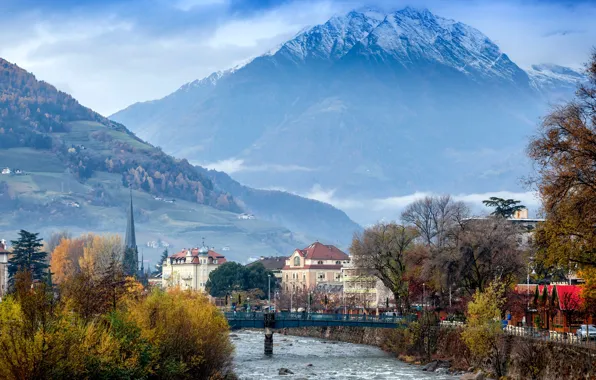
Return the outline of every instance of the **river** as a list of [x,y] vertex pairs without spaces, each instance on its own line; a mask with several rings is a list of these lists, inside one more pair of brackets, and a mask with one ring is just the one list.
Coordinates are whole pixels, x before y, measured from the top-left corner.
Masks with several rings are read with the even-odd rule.
[[[425,380],[429,379],[438,380],[457,378],[444,374],[428,373],[421,371],[420,367],[403,363],[376,347],[346,343],[326,341],[320,339],[278,335],[274,334],[274,353],[272,357],[265,357],[263,353],[264,347],[264,337],[263,332],[247,331],[240,331],[233,334],[232,340],[236,348],[234,363],[236,373],[241,380],[284,379],[409,379]],[[286,368],[292,371],[294,375],[279,375],[279,368]]]

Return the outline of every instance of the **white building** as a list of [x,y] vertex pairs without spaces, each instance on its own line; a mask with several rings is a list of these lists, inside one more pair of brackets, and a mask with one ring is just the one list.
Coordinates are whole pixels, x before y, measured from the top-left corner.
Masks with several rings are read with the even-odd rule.
[[372,271],[355,267],[351,260],[350,263],[342,267],[342,277],[344,294],[349,297],[352,297],[359,307],[372,308],[385,308],[388,300],[390,305],[394,305],[394,297],[391,291],[384,285],[382,281],[372,274]]
[[7,249],[6,241],[3,238],[0,242],[0,302],[7,292],[8,284],[8,262],[10,253]]
[[224,256],[204,246],[200,248],[184,249],[180,252],[168,257],[164,262],[162,266],[162,288],[180,287],[182,289],[187,289],[205,291],[205,286],[209,278],[209,274],[220,265],[227,261]]

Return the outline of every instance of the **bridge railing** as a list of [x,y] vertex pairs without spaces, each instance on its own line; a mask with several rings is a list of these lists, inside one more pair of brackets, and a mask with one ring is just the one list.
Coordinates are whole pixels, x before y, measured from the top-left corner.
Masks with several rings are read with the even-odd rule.
[[[279,312],[275,314],[275,320],[310,320],[333,321],[367,322],[392,323],[407,323],[416,319],[416,316],[403,316],[381,315],[380,316],[359,314],[334,314],[313,313],[291,312]],[[225,312],[225,317],[229,320],[264,320],[264,312]]]

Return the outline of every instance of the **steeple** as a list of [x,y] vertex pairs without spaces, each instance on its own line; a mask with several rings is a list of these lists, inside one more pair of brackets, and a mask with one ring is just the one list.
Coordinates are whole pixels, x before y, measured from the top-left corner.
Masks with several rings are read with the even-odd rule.
[[127,220],[127,226],[125,240],[125,248],[137,249],[135,231],[133,211],[132,190],[131,188],[130,193],[130,207],[128,211]]
[[128,211],[127,220],[127,227],[125,239],[124,254],[123,261],[123,265],[124,273],[128,276],[138,276],[138,249],[137,249],[135,232],[133,212],[132,191],[131,189],[130,194],[130,207]]

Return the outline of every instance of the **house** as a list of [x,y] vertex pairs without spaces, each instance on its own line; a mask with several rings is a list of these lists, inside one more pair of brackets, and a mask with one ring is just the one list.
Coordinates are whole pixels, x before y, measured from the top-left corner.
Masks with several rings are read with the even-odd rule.
[[316,242],[303,249],[297,249],[285,260],[285,264],[281,271],[282,275],[282,290],[287,291],[291,291],[313,289],[319,284],[323,283],[336,284],[342,284],[342,266],[349,263],[350,257],[345,253],[333,245],[326,245]]
[[7,249],[6,241],[3,238],[0,242],[0,302],[8,290],[8,262],[10,253]]
[[584,300],[581,294],[582,287],[578,285],[559,284],[547,285],[536,285],[518,284],[515,289],[516,293],[522,295],[522,299],[523,305],[515,311],[509,311],[511,318],[509,324],[520,325],[525,321],[527,325],[542,329],[561,332],[575,332],[579,325],[589,323],[593,323],[594,317],[593,313],[585,310]]
[[162,288],[180,287],[182,289],[205,291],[206,284],[209,278],[209,274],[220,265],[226,262],[225,257],[203,245],[199,248],[183,249],[179,252],[168,257],[162,264]]
[[392,293],[372,271],[355,267],[351,260],[350,263],[343,266],[342,270],[343,290],[346,298],[349,298],[357,307],[361,307],[366,309],[371,308],[386,308],[388,303],[394,306],[394,297]]
[[247,267],[249,267],[258,264],[256,263],[261,263],[266,269],[271,271],[274,275],[277,283],[281,283],[282,277],[282,269],[284,268],[286,261],[286,257],[279,256],[277,257],[265,257],[261,256],[259,259],[248,264]]
[[10,168],[6,167],[4,168],[3,168],[1,173],[4,175],[8,175],[12,173],[10,172],[12,172]]

